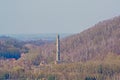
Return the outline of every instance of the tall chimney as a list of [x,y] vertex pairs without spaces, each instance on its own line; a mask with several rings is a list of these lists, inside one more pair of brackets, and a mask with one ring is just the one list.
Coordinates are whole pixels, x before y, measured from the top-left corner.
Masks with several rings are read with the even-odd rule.
[[56,42],[56,63],[60,63],[60,38],[58,34],[57,33]]

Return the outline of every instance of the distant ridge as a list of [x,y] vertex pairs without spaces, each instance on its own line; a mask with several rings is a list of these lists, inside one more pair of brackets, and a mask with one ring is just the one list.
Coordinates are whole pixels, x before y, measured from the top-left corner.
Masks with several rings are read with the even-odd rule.
[[[9,36],[15,38],[19,40],[25,41],[38,40],[48,40],[52,41],[55,40],[56,36],[56,33],[39,33],[37,34],[6,34],[5,36]],[[61,37],[63,38],[71,34],[72,33],[61,33]],[[4,35],[0,35],[0,36],[4,36]]]

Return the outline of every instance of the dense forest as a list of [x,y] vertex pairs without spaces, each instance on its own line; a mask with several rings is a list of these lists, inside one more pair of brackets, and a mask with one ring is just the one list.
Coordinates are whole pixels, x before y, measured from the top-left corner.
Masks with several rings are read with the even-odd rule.
[[76,34],[63,38],[60,40],[61,44],[61,52],[61,63],[59,64],[54,64],[55,60],[56,52],[55,45],[56,43],[52,41],[53,42],[41,41],[41,40],[25,42],[21,41],[8,37],[0,37],[0,80],[5,80],[9,79],[14,80],[120,80],[120,16],[111,19],[100,22],[92,27],[80,33]]

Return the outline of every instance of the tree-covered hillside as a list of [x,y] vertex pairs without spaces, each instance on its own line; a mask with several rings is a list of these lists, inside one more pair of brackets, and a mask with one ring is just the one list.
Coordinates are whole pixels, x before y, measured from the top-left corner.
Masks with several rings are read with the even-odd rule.
[[[73,62],[86,61],[92,59],[103,59],[108,53],[112,53],[111,52],[119,55],[120,53],[120,16],[107,20],[105,20],[96,24],[92,27],[80,33],[76,34],[73,35],[63,39],[61,39],[61,57],[64,62]],[[55,54],[55,44],[53,43],[54,44],[46,45],[42,46],[44,54],[47,55],[51,56],[49,55],[53,53]],[[49,56],[45,57],[47,58]]]
[[[107,20],[100,22],[92,27],[78,34],[76,34],[67,38],[63,39],[61,42],[61,54],[63,54],[63,56],[68,55],[70,60],[73,61],[89,60],[90,59],[97,58],[98,60],[98,57],[101,58],[105,57],[105,55],[111,52],[116,54],[120,54],[120,16],[116,17],[112,18],[114,19]],[[64,58],[65,60],[65,57]]]

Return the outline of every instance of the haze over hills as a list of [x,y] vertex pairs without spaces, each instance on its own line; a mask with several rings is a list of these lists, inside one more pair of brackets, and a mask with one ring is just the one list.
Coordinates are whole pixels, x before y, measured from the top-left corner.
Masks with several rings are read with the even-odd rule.
[[[52,41],[56,39],[56,33],[40,33],[36,34],[6,34],[0,35],[1,36],[7,36],[18,39],[19,40],[26,41],[30,41],[33,40],[31,41],[40,40],[45,40]],[[63,38],[72,34],[73,33],[61,33],[60,36],[61,34],[61,38]]]

